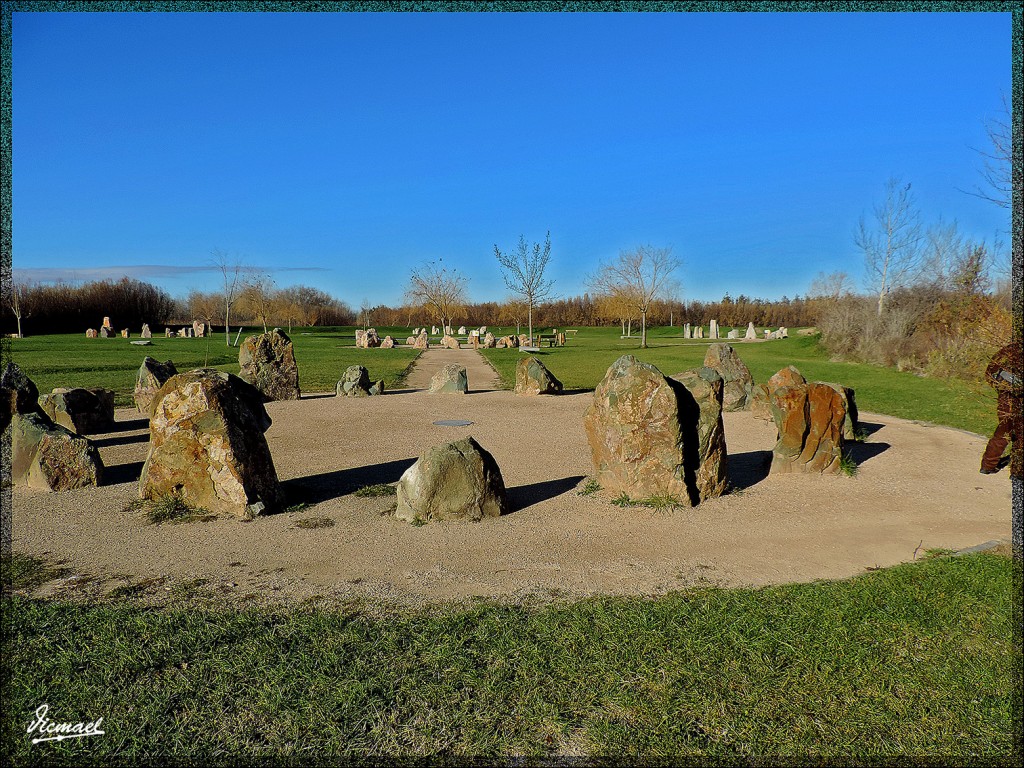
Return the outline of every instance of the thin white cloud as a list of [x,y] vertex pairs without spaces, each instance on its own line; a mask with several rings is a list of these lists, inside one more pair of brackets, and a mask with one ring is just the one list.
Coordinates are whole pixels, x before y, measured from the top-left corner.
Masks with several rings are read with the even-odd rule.
[[[219,268],[213,265],[188,266],[168,265],[141,265],[119,266],[113,266],[76,268],[58,267],[13,269],[13,277],[16,282],[39,283],[49,283],[64,282],[74,283],[106,280],[110,279],[115,280],[126,277],[142,280],[153,279],[186,277],[193,274],[216,272]],[[283,272],[327,272],[331,270],[321,267],[290,267],[269,269],[255,266],[245,268],[250,271]]]

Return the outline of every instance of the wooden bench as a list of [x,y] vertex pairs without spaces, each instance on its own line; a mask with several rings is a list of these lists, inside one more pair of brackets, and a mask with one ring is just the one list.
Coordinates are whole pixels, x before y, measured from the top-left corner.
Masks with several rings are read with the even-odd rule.
[[556,346],[557,340],[557,334],[542,334],[538,336],[538,343],[541,344],[547,343],[548,347],[552,347]]

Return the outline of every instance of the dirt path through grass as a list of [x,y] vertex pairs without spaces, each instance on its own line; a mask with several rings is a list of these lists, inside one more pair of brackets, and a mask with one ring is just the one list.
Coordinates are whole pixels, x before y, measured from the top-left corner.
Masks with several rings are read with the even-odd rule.
[[478,351],[470,348],[456,350],[437,347],[431,347],[422,353],[405,379],[405,389],[426,390],[433,375],[445,365],[455,363],[466,367],[470,393],[489,391],[500,389],[500,381],[494,370]]

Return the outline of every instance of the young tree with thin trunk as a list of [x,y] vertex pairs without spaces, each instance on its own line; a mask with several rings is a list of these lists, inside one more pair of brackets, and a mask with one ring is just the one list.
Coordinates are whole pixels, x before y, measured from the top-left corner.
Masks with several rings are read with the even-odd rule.
[[463,311],[467,302],[466,285],[468,281],[454,270],[450,270],[430,263],[411,272],[406,292],[407,299],[421,306],[445,328],[452,326],[457,315]]
[[240,297],[253,317],[263,325],[264,333],[268,333],[268,320],[275,310],[274,281],[266,272],[251,274],[244,282]]
[[503,270],[503,279],[509,289],[523,298],[527,305],[528,331],[531,343],[533,339],[533,327],[532,323],[534,306],[549,296],[554,281],[544,279],[544,272],[550,260],[550,232],[547,232],[545,244],[534,243],[532,250],[528,248],[525,238],[521,235],[517,250],[506,254],[501,252],[497,245],[494,246],[495,255]]
[[231,346],[230,333],[230,312],[237,299],[242,283],[243,266],[239,260],[229,258],[228,254],[219,250],[214,250],[211,255],[214,266],[221,273],[223,280],[224,319],[226,346]]
[[597,291],[634,308],[639,313],[641,321],[641,348],[647,348],[647,316],[655,302],[673,293],[677,286],[671,276],[681,263],[672,253],[671,247],[657,248],[648,245],[621,252],[617,259],[601,266],[596,274],[589,279],[589,284]]
[[17,322],[17,338],[23,338],[21,322],[23,317],[26,318],[31,315],[28,305],[28,289],[26,285],[21,283],[14,283],[11,288],[11,292],[6,302]]
[[920,215],[910,190],[912,185],[893,177],[886,182],[884,199],[873,207],[873,219],[870,225],[862,215],[854,235],[854,242],[864,255],[868,288],[878,293],[877,315],[881,317],[888,293],[894,289],[907,286],[917,274],[920,262],[921,225]]

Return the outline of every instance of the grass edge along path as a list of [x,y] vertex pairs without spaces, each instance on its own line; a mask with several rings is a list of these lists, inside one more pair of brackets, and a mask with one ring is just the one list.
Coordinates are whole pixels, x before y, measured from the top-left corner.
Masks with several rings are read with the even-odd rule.
[[[654,599],[609,597],[531,605],[493,603],[377,613],[358,603],[338,608],[145,608],[128,599],[90,604],[35,600],[14,594],[3,598],[3,653],[8,671],[2,721],[3,750],[16,765],[37,761],[133,764],[154,760],[230,763],[232,755],[276,761],[401,756],[627,756],[650,759],[697,757],[717,759],[806,757],[867,760],[914,755],[945,756],[954,761],[1003,762],[1013,747],[1012,692],[1019,681],[1020,649],[1011,630],[1013,566],[1005,555],[977,553],[959,557],[937,556],[848,579],[752,589],[693,588]],[[31,746],[26,727],[42,702],[56,721],[103,720],[104,736]]]

